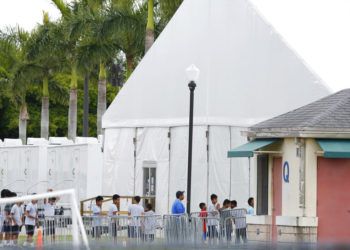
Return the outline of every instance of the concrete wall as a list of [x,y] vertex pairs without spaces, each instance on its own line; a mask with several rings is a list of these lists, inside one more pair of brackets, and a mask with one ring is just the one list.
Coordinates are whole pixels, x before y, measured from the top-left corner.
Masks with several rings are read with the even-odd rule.
[[306,191],[305,216],[312,217],[316,217],[317,215],[317,154],[316,152],[321,150],[321,149],[315,140],[316,139],[307,139],[306,142],[306,157],[305,161],[306,165],[306,171],[305,175],[306,179]]
[[316,152],[320,150],[320,149],[317,143],[314,139],[305,139],[305,211],[303,210],[303,206],[300,202],[300,195],[302,195],[300,187],[300,168],[303,160],[297,154],[298,145],[296,138],[285,138],[282,148],[283,154],[283,163],[288,161],[290,169],[289,183],[282,182],[283,191],[282,204],[282,216],[293,216],[316,217],[317,193],[317,156]]
[[282,160],[282,164],[288,161],[290,170],[289,175],[289,182],[282,181],[282,216],[302,216],[302,210],[299,206],[299,194],[300,196],[299,187],[299,175],[300,159],[297,155],[297,146],[295,138],[285,138],[282,148],[283,153]]

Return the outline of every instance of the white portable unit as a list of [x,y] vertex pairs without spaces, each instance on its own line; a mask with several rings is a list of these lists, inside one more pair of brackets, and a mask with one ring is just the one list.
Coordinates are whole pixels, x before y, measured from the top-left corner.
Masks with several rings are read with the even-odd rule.
[[49,140],[49,144],[52,145],[69,145],[74,144],[74,142],[65,137],[50,137]]
[[47,163],[46,178],[48,182],[48,187],[57,190],[69,188],[75,189],[79,200],[87,198],[101,194],[102,180],[102,153],[100,144],[94,144],[54,145],[48,146],[47,151]]
[[91,144],[95,144],[99,143],[98,139],[94,137],[76,137],[75,142],[77,144],[86,144],[84,143]]
[[47,186],[45,182],[44,176],[46,164],[46,147],[40,146],[6,146],[0,148],[0,185],[1,189],[5,188],[17,193],[19,195],[23,195],[28,193],[41,192],[45,191]]
[[35,146],[44,145],[48,145],[49,143],[49,141],[44,138],[27,138],[27,145],[37,145]]
[[23,145],[22,142],[22,140],[20,139],[15,139],[5,138],[4,141],[4,146],[19,146]]

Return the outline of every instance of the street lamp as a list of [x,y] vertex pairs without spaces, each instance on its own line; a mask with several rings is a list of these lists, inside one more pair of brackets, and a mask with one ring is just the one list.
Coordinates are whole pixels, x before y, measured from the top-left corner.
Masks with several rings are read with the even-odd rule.
[[187,186],[187,213],[190,214],[191,202],[191,187],[192,165],[192,155],[193,133],[193,121],[194,91],[196,87],[196,83],[195,83],[198,79],[200,72],[200,70],[193,64],[186,69],[186,72],[189,82],[188,86],[190,91],[190,102],[189,123],[189,133],[188,154],[188,165]]

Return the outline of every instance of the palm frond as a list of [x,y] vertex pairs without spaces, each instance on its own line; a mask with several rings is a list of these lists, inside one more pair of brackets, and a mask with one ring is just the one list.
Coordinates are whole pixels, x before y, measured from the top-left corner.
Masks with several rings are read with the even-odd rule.
[[67,4],[62,0],[51,0],[51,1],[60,12],[63,17],[66,18],[70,17],[71,15],[71,10]]

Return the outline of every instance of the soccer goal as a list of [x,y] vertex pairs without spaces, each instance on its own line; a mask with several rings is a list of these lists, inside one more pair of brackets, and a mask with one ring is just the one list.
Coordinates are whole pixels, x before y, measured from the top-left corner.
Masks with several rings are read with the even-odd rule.
[[9,191],[6,198],[0,198],[0,221],[1,231],[0,235],[1,245],[9,246],[14,245],[34,246],[41,247],[49,246],[54,244],[58,246],[61,245],[75,247],[83,247],[89,250],[89,245],[82,219],[80,215],[75,193],[73,189],[65,190],[16,197],[15,194]]

